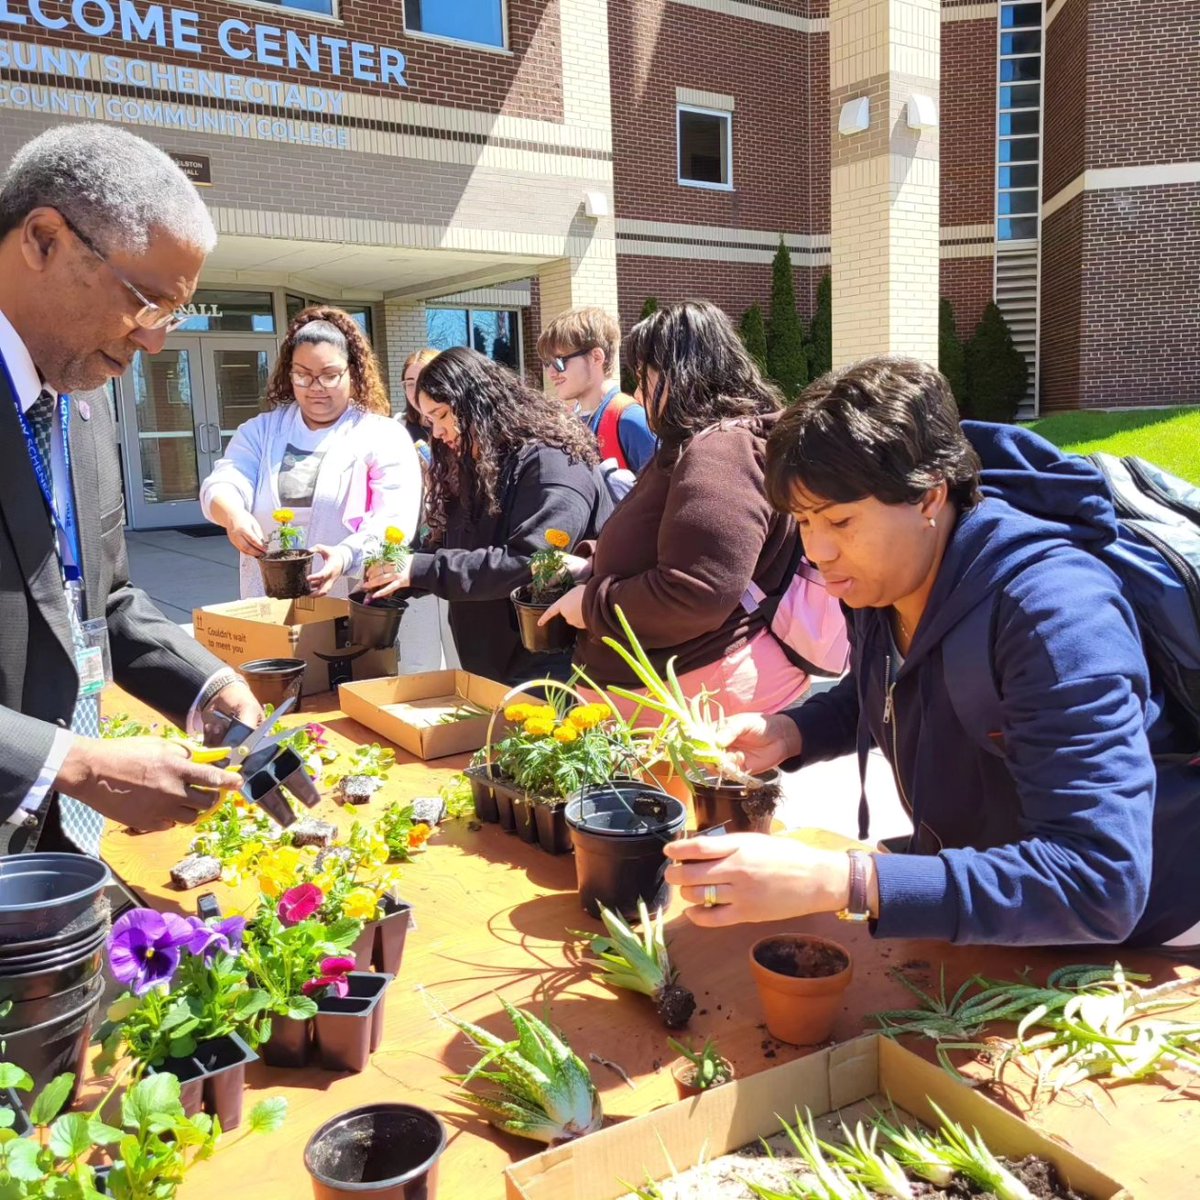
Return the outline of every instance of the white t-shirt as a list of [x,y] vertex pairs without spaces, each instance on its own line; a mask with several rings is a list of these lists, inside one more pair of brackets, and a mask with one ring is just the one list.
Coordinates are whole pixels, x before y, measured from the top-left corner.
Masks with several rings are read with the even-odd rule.
[[316,488],[317,478],[325,453],[325,444],[346,420],[346,413],[332,425],[314,430],[309,428],[304,421],[299,404],[292,404],[283,433],[286,438],[284,455],[281,462],[278,480],[278,490],[281,504],[299,513],[311,508]]

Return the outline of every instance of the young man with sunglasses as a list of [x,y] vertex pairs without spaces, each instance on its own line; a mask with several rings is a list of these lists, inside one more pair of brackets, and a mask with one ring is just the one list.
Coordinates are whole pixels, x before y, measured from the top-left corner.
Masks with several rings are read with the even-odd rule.
[[126,370],[137,353],[158,354],[193,292],[203,261],[217,239],[211,219],[190,181],[160,150],[126,132],[102,125],[72,124],[43,133],[18,151],[0,182],[0,748],[0,854],[32,849],[98,852],[104,816],[147,831],[194,820],[218,799],[219,789],[240,786],[240,777],[193,761],[183,744],[156,738],[106,740],[99,737],[99,691],[110,678],[178,723],[213,724],[218,711],[257,726],[263,712],[241,679],[164,616],[128,578],[120,468],[106,383]]
[[614,375],[621,332],[615,318],[597,307],[574,309],[555,318],[542,332],[536,346],[544,368],[561,401],[585,421],[597,437],[602,461],[613,464],[616,470],[637,475],[655,455],[658,441],[648,425],[645,409],[640,402],[622,392]]

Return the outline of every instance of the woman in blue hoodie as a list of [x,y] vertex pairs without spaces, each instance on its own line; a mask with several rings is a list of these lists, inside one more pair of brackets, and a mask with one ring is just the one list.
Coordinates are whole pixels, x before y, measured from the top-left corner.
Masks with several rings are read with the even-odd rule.
[[1133,611],[1122,596],[1121,580],[1098,556],[1118,538],[1116,517],[1100,474],[1028,431],[1012,426],[961,423],[945,377],[918,361],[876,357],[816,381],[780,422],[768,445],[766,483],[773,504],[797,517],[808,554],[851,614],[852,670],[834,689],[786,713],[732,717],[725,730],[732,751],[752,771],[781,763],[788,769],[878,745],[888,760],[915,831],[900,853],[829,852],[755,834],[671,843],[668,879],[680,888],[696,924],[715,926],[828,912],[870,922],[877,935],[1008,945],[1113,942],[1200,945],[1200,890],[1194,882],[1200,847],[1200,771],[1189,763],[1194,744],[1152,680]]

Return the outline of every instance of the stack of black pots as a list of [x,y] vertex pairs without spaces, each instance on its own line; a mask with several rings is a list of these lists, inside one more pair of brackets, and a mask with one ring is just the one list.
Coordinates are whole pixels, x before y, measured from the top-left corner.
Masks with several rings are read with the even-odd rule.
[[111,924],[110,903],[105,889],[111,878],[107,867],[97,859],[75,854],[35,853],[0,857],[0,1044],[0,1059],[17,1064],[34,1078],[34,1095],[59,1073],[74,1072],[78,1081],[83,1075],[93,1023],[101,1001],[106,979],[102,971]]

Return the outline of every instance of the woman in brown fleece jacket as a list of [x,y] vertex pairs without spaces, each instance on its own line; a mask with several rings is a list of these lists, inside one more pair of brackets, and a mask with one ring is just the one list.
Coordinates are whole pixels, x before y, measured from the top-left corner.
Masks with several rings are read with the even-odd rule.
[[764,380],[723,311],[710,304],[690,302],[663,308],[634,327],[624,349],[637,375],[650,426],[659,438],[659,451],[604,526],[577,586],[553,608],[580,630],[574,661],[598,684],[636,685],[636,678],[601,639],[623,636],[614,610],[619,606],[660,671],[672,657],[687,695],[707,689],[726,712],[753,711],[756,703],[773,712],[795,701],[807,688],[807,676],[786,659],[749,594],[752,584],[769,597],[785,586],[796,550],[798,534],[792,517],[774,510],[764,492],[765,442],[781,411],[780,394]]

